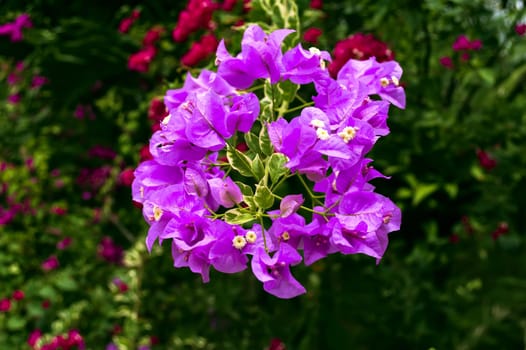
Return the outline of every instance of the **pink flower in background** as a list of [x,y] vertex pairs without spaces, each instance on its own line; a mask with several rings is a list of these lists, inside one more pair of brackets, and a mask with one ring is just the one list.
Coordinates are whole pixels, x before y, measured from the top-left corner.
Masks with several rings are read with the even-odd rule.
[[150,145],[145,145],[140,149],[139,153],[140,157],[140,162],[153,159],[153,157],[150,151],[149,146]]
[[41,264],[42,269],[45,271],[50,271],[58,268],[59,267],[59,263],[58,258],[54,255],[52,255]]
[[46,77],[37,75],[32,78],[31,87],[31,89],[36,89],[42,86],[47,83],[48,83],[48,79]]
[[451,69],[455,68],[454,67],[453,61],[451,57],[445,56],[446,57],[441,57],[439,60],[440,64],[446,68]]
[[13,94],[9,95],[7,101],[12,104],[17,104],[19,103],[21,99],[21,95],[18,93]]
[[227,11],[232,11],[236,5],[238,1],[239,0],[226,0],[222,3],[221,8],[222,10]]
[[42,336],[42,332],[38,329],[35,329],[35,330],[31,332],[29,336],[27,341],[28,345],[34,348],[36,347],[37,343]]
[[82,168],[78,177],[77,178],[77,184],[84,188],[88,190],[92,190],[96,191],[102,186],[109,177],[111,173],[111,166],[103,166],[101,167],[92,169],[88,168]]
[[0,312],[6,312],[10,310],[11,308],[11,303],[10,299],[6,298],[2,298],[4,299],[0,299]]
[[493,240],[496,240],[501,236],[509,232],[509,226],[507,222],[501,222],[497,227],[492,233],[491,235]]
[[462,51],[479,50],[482,48],[482,44],[481,40],[475,39],[477,40],[470,41],[468,37],[465,35],[459,35],[456,40],[453,44],[452,47],[454,51]]
[[51,305],[51,301],[48,299],[44,300],[41,304],[42,308],[44,309],[48,309]]
[[515,27],[515,32],[520,36],[524,36],[524,35],[526,32],[526,23],[520,23],[522,24],[517,24]]
[[11,209],[6,210],[1,207],[0,208],[0,225],[6,225],[10,223],[14,218],[18,211],[14,208],[9,208]]
[[93,120],[95,119],[95,115],[93,109],[91,105],[88,105],[78,104],[75,109],[74,113],[74,117],[78,119],[90,118],[88,119]]
[[88,156],[91,157],[103,159],[112,160],[116,157],[117,153],[113,150],[110,148],[99,145],[95,145],[95,146],[91,148],[88,152]]
[[164,32],[165,31],[163,27],[159,26],[155,26],[148,31],[143,39],[143,46],[145,47],[154,45],[160,38],[161,36]]
[[102,238],[102,239],[98,246],[97,250],[99,257],[100,257],[108,262],[113,263],[118,265],[122,265],[123,261],[123,252],[124,254],[123,248],[114,243],[110,237],[107,236]]
[[150,105],[148,111],[148,118],[153,121],[157,123],[161,122],[165,117],[169,114],[162,98],[155,98],[151,100]]
[[114,278],[112,282],[119,290],[122,293],[127,292],[129,288],[127,284],[119,278],[117,277],[118,278]]
[[310,4],[310,8],[317,9],[321,10],[323,6],[323,1],[321,0],[311,0]]
[[8,85],[14,85],[21,81],[21,77],[14,73],[10,73],[7,79]]
[[479,161],[480,166],[489,171],[496,167],[497,163],[496,160],[483,150],[477,148],[476,153],[477,157]]
[[28,28],[32,27],[32,23],[29,15],[24,13],[20,15],[16,18],[14,22],[10,22],[0,25],[0,35],[9,35],[12,42],[17,42],[22,40],[23,36],[22,32],[23,28]]
[[17,301],[23,300],[25,296],[25,293],[21,290],[15,290],[12,295],[12,298]]
[[468,38],[464,35],[459,35],[456,40],[453,44],[452,46],[453,50],[457,51],[464,50],[469,50],[470,48],[470,42]]
[[125,18],[120,22],[119,27],[119,32],[124,33],[128,33],[131,28],[131,27],[136,20],[140,17],[140,11],[136,10],[133,10],[131,15],[130,16],[130,17]]
[[56,244],[57,249],[62,250],[63,250],[70,246],[72,242],[72,238],[70,237],[66,237],[60,241]]
[[19,73],[23,71],[25,67],[25,63],[22,61],[20,61],[16,63],[15,67],[15,71]]
[[286,348],[285,344],[278,338],[272,338],[269,347],[265,350],[285,350]]
[[59,206],[53,206],[51,209],[51,213],[56,215],[61,216],[65,215],[67,213],[67,209],[63,207]]

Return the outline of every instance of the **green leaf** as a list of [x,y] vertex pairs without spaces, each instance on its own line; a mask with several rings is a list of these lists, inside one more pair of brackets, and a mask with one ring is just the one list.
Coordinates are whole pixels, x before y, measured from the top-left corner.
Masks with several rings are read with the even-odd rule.
[[260,132],[259,139],[259,146],[263,154],[270,156],[274,153],[274,149],[271,143],[270,139],[268,135],[267,128],[263,127]]
[[495,73],[492,69],[488,68],[482,68],[478,70],[478,74],[482,80],[486,83],[491,86],[494,85],[495,81]]
[[260,101],[260,112],[261,120],[264,122],[268,122],[273,121],[273,103],[271,99],[265,96]]
[[444,185],[444,189],[452,199],[456,198],[458,194],[458,185],[455,183],[448,183]]
[[286,156],[281,153],[273,153],[268,160],[269,172],[272,183],[276,183],[280,178],[288,173],[289,169],[284,166],[287,161]]
[[256,177],[252,170],[252,162],[248,156],[236,149],[228,146],[226,154],[230,165],[242,175],[248,177]]
[[255,175],[256,175],[256,179],[259,180],[263,178],[265,174],[265,166],[259,156],[260,155],[256,155],[252,162],[252,170]]
[[61,290],[66,291],[71,291],[75,290],[79,287],[78,286],[76,282],[71,276],[67,275],[61,275],[56,281],[55,283],[57,287]]
[[519,86],[523,83],[526,78],[526,64],[521,66],[514,69],[513,73],[510,74],[509,77],[500,84],[497,89],[497,94],[504,99],[508,97],[511,93],[513,91]]
[[255,202],[253,197],[254,193],[251,187],[241,182],[237,181],[235,183],[237,184],[241,191],[243,195],[243,201],[251,208],[257,208],[257,206]]
[[252,133],[253,132],[249,132],[244,134],[244,139],[250,150],[256,153],[261,153],[261,151],[259,147],[259,140],[258,136]]
[[235,208],[235,209],[228,210],[225,214],[225,221],[231,224],[237,225],[241,225],[242,224],[247,223],[256,219],[254,215],[251,213],[244,210]]
[[272,206],[274,202],[274,198],[271,192],[266,186],[261,185],[257,184],[259,185],[256,185],[256,192],[254,196],[254,200],[256,204],[260,209],[264,210],[272,207]]
[[286,45],[283,49],[284,51],[296,45],[299,40],[300,26],[298,8],[295,0],[253,0],[251,4],[252,8],[255,10],[261,9],[271,20],[274,28],[287,28],[296,30],[296,32],[290,34],[286,41]]
[[45,299],[54,299],[57,294],[57,293],[54,288],[48,285],[46,285],[38,289],[38,295]]
[[279,96],[279,102],[275,101],[275,105],[279,105],[277,111],[279,116],[283,116],[289,108],[289,105],[295,98],[300,85],[295,84],[287,80],[288,81],[283,81],[278,83],[275,87],[275,95]]
[[254,194],[252,188],[244,183],[239,181],[235,181],[236,185],[240,188],[242,194],[246,196],[253,196]]
[[15,330],[19,330],[25,327],[26,323],[26,319],[22,317],[15,315],[10,315],[7,319],[7,329],[14,331]]
[[418,205],[419,203],[438,189],[438,185],[436,184],[418,184],[418,185],[415,189],[414,195],[413,198],[413,205]]

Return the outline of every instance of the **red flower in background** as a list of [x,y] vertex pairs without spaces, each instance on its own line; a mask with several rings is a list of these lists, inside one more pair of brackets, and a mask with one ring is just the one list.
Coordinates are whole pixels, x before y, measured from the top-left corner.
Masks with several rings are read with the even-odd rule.
[[226,0],[222,3],[221,8],[222,10],[227,11],[232,11],[236,5],[238,1],[236,0]]
[[526,32],[526,23],[521,23],[523,24],[517,24],[515,27],[515,31],[519,36],[523,36]]
[[149,71],[149,66],[152,61],[157,53],[155,47],[151,46],[148,46],[136,53],[131,55],[128,62],[128,67],[130,70],[137,71],[143,73]]
[[59,263],[58,258],[54,255],[52,255],[41,264],[42,269],[45,271],[50,271],[58,268],[59,267]]
[[190,0],[186,7],[179,15],[178,21],[172,33],[173,40],[176,42],[182,42],[186,40],[190,34],[200,29],[212,29],[212,16],[214,11],[218,8],[218,4],[213,3],[209,0]]
[[509,226],[507,222],[501,222],[497,227],[492,233],[491,235],[493,240],[496,240],[501,236],[509,232]]
[[366,60],[374,56],[378,62],[382,62],[389,61],[394,59],[394,54],[385,43],[377,39],[371,34],[356,33],[347,38],[336,43],[333,53],[333,60],[328,66],[331,76],[336,77],[338,72],[349,59]]
[[267,350],[286,350],[286,347],[284,343],[278,338],[275,338],[271,339],[271,342]]
[[143,46],[145,47],[154,45],[160,38],[161,36],[164,32],[165,31],[163,27],[157,26],[152,28],[145,34],[145,36],[143,39]]
[[124,252],[123,248],[114,243],[110,237],[103,237],[99,244],[97,249],[99,257],[100,257],[106,261],[118,265],[122,265],[123,261]]
[[491,157],[488,153],[483,150],[477,148],[476,153],[477,157],[479,161],[480,166],[489,171],[496,167],[497,163],[495,159]]
[[6,312],[10,310],[11,308],[11,301],[7,298],[2,298],[4,299],[0,299],[0,312]]
[[318,40],[318,39],[322,34],[322,30],[318,28],[313,27],[306,30],[303,36],[304,41],[305,41],[311,44],[317,44]]
[[153,98],[150,103],[150,105],[148,111],[148,118],[154,122],[158,123],[162,121],[169,113],[166,109],[164,102],[161,98]]
[[149,145],[144,145],[140,150],[139,155],[140,153],[140,162],[153,159],[153,157],[149,149]]
[[214,53],[219,43],[216,37],[211,33],[204,35],[198,42],[194,42],[189,50],[181,59],[182,64],[189,67],[193,67],[194,66]]
[[132,168],[126,168],[120,173],[119,178],[119,182],[121,185],[129,187],[132,184],[135,177],[134,176],[134,169]]
[[12,295],[12,298],[17,301],[23,300],[25,297],[25,293],[21,290],[15,290]]
[[321,10],[323,6],[323,1],[321,0],[311,0],[310,4],[310,8],[317,9]]
[[12,42],[17,42],[22,40],[23,36],[22,32],[23,28],[31,28],[33,25],[30,19],[29,15],[24,13],[18,16],[15,21],[6,23],[0,26],[0,35],[9,35]]
[[31,332],[29,336],[27,341],[28,345],[34,348],[36,347],[37,343],[42,336],[42,332],[38,329],[35,329],[35,330]]
[[125,18],[120,22],[119,26],[119,30],[121,33],[125,33],[129,32],[130,29],[133,24],[140,16],[140,11],[136,10],[133,10],[131,15],[130,16],[130,17]]

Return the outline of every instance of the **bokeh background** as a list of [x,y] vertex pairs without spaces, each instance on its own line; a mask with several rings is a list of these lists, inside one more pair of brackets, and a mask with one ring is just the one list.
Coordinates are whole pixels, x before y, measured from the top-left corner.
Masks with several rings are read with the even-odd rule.
[[[346,0],[160,1],[0,0],[0,349],[361,349],[526,349],[526,88],[526,11],[523,1],[457,0]],[[242,23],[257,22],[278,28],[284,15],[265,11],[265,4],[283,3],[300,18],[301,31],[298,35],[305,47],[314,45],[333,54],[333,63],[376,56],[378,60],[396,59],[405,71],[401,81],[407,93],[407,109],[390,111],[390,136],[381,139],[372,152],[375,167],[391,178],[374,180],[375,187],[403,209],[402,230],[391,234],[389,248],[379,265],[370,257],[333,255],[309,267],[296,267],[294,274],[306,286],[308,293],[292,300],[281,300],[265,293],[250,272],[233,275],[211,272],[211,283],[203,284],[199,275],[173,268],[169,246],[157,247],[149,254],[144,243],[148,226],[130,196],[134,168],[148,157],[148,139],[164,115],[163,95],[167,88],[180,87],[188,71],[197,74],[202,67],[214,68],[214,51],[221,37],[232,47],[239,45]]]

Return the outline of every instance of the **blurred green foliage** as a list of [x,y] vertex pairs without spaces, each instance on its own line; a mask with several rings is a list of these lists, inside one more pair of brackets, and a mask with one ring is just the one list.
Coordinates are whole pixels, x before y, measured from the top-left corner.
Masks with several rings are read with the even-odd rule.
[[[131,204],[129,189],[118,176],[124,169],[138,165],[141,150],[152,133],[147,111],[151,99],[182,82],[186,71],[179,60],[203,31],[193,34],[186,43],[173,43],[170,32],[186,2],[91,2],[42,0],[27,2],[3,0],[0,23],[10,22],[23,12],[30,13],[34,28],[24,30],[24,40],[16,44],[0,36],[0,100],[20,92],[20,103],[0,103],[1,215],[16,204],[20,209],[11,222],[0,225],[0,299],[10,298],[14,290],[24,290],[25,299],[11,302],[11,310],[0,313],[0,349],[30,349],[26,342],[31,331],[40,328],[46,340],[78,328],[89,349],[104,349],[110,342],[131,350],[153,342],[152,349],[265,349],[273,338],[280,338],[288,349],[526,349],[526,227],[524,222],[526,202],[526,101],[523,88],[526,75],[526,37],[517,35],[513,26],[526,20],[524,1],[455,0],[395,1],[325,1],[322,11],[309,8],[309,0],[281,1],[299,9],[301,31],[314,26],[323,29],[319,48],[331,51],[337,41],[357,32],[371,33],[387,43],[404,69],[403,80],[408,100],[406,110],[390,110],[390,135],[380,141],[371,154],[376,168],[392,178],[375,182],[379,192],[392,198],[403,209],[402,231],[391,234],[390,247],[379,266],[365,256],[331,256],[311,267],[296,268],[297,278],[304,283],[309,293],[293,300],[279,300],[263,292],[259,283],[248,273],[232,276],[212,272],[211,282],[205,285],[190,271],[173,269],[168,247],[158,247],[149,255],[144,245],[147,228],[140,211]],[[235,46],[241,34],[231,26],[240,18],[277,27],[282,19],[277,13],[272,20],[265,12],[271,1],[254,1],[254,10],[243,16],[240,10],[215,14],[216,34]],[[146,74],[127,70],[128,56],[140,49],[142,37],[153,25],[164,25],[158,53]],[[460,34],[482,41],[482,46],[465,61],[450,47]],[[124,249],[123,264],[109,263],[98,254],[103,236]],[[106,169],[99,185],[87,184],[78,179],[83,169]],[[142,13],[128,34],[118,33],[118,24],[136,8]],[[94,145],[114,150],[117,156],[104,158],[89,155]],[[25,65],[19,83],[8,85],[8,76],[22,60]],[[489,171],[477,159],[477,150],[486,152],[497,164]],[[44,272],[40,263],[56,254],[60,267]],[[37,89],[29,88],[33,75],[44,75],[50,81]],[[454,68],[449,70],[438,62],[444,55],[453,58]],[[65,249],[57,249],[57,243],[70,236],[72,244]],[[115,278],[127,285],[127,290],[121,291]],[[84,118],[75,117],[78,107],[84,112]],[[200,66],[213,67],[213,58]]]

